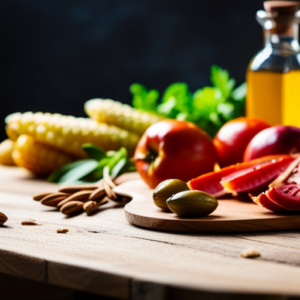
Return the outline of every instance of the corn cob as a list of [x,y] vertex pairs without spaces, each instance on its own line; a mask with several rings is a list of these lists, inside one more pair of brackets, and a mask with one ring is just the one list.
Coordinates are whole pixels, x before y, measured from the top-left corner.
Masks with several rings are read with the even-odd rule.
[[117,126],[136,133],[141,136],[149,126],[164,118],[158,115],[146,112],[141,111],[133,108],[128,105],[109,99],[91,99],[85,103],[84,107],[86,112],[88,116],[98,122],[103,122],[108,124]]
[[13,151],[12,156],[16,165],[23,167],[29,170],[38,175],[48,175],[61,167],[66,164],[74,160],[74,158],[67,154],[50,146],[40,143],[30,136],[26,135],[20,135],[15,143],[15,146]]
[[12,158],[12,154],[14,147],[14,143],[12,140],[6,139],[0,145],[0,164],[5,165],[11,166],[15,165],[15,164]]
[[127,148],[129,155],[133,154],[135,147],[139,140],[139,136],[135,134],[119,128],[102,123],[98,123],[92,119],[84,118],[76,118],[72,116],[66,116],[58,114],[38,113],[26,112],[28,113],[17,113],[10,115],[5,119],[7,124],[6,131],[11,140],[16,140],[19,135],[24,134],[30,135],[36,140],[47,145],[52,146],[78,158],[88,157],[81,147],[86,143],[92,143],[100,147],[105,151],[112,150],[117,150],[121,147]]

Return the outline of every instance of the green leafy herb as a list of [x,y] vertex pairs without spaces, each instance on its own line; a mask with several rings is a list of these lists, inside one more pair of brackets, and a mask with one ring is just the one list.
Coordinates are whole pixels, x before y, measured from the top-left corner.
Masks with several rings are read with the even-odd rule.
[[105,152],[100,148],[92,144],[84,144],[82,147],[84,150],[90,157],[89,159],[84,159],[74,162],[65,165],[58,170],[53,173],[49,176],[48,180],[52,182],[72,184],[70,183],[98,182],[103,176],[103,171],[106,166],[111,170],[111,177],[114,178],[119,175],[123,173],[128,172],[135,171],[135,167],[131,160],[128,157],[126,149],[122,147],[117,151],[111,151]]
[[229,72],[215,65],[211,66],[211,81],[214,87],[204,87],[192,93],[186,83],[175,83],[167,87],[159,102],[159,93],[155,90],[148,91],[144,86],[136,83],[130,86],[130,91],[133,95],[132,104],[135,108],[153,112],[162,115],[167,118],[190,121],[196,124],[204,129],[213,137],[223,124],[232,119],[244,115],[245,109],[246,82],[235,89],[236,81],[230,77]]
[[159,97],[159,93],[157,90],[153,90],[147,91],[147,90],[143,85],[135,83],[130,86],[130,91],[133,95],[133,100],[132,98],[133,105],[135,108],[148,111],[154,111],[155,113],[156,109],[157,101]]

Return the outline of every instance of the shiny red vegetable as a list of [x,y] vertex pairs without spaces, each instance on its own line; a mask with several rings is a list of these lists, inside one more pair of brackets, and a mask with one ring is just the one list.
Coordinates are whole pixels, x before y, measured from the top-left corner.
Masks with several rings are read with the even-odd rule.
[[[203,191],[208,193],[215,197],[220,197],[231,192],[244,191],[248,192],[267,184],[277,176],[285,166],[286,168],[294,158],[288,155],[274,155],[272,156],[267,156],[247,162],[242,163],[226,167],[216,172],[211,172],[197,177],[188,182],[190,189]],[[240,184],[242,189],[235,185],[237,181]],[[269,174],[265,174],[266,170],[272,173]],[[255,176],[252,175],[255,170]],[[262,168],[267,166],[267,169]]]
[[217,160],[217,156],[214,147],[210,138],[204,131],[194,124],[189,122],[174,120],[163,120],[152,125],[148,128],[137,145],[134,156],[135,165],[142,178],[151,188],[155,188],[162,181],[173,178],[187,181],[196,176],[202,174],[212,171]]

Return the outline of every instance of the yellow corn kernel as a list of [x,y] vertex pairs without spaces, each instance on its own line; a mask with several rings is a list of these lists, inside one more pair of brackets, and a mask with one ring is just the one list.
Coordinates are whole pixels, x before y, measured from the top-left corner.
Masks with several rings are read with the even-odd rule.
[[86,112],[89,117],[95,120],[100,123],[103,122],[108,124],[117,126],[136,133],[141,136],[150,125],[157,122],[164,117],[154,114],[138,110],[133,108],[128,105],[109,99],[91,99],[85,103],[84,107]]
[[12,158],[12,154],[14,147],[14,143],[12,140],[8,139],[5,139],[0,145],[0,164],[5,165],[11,166],[15,165],[15,164]]
[[40,142],[54,147],[78,158],[83,158],[87,157],[86,153],[82,150],[82,145],[86,143],[92,143],[106,151],[111,150],[117,150],[121,147],[125,147],[129,155],[133,155],[136,146],[140,137],[136,134],[104,123],[100,123],[88,118],[78,118],[56,114],[40,113],[16,113],[8,116],[6,119],[7,126],[6,131],[11,140],[16,140],[22,134],[30,135],[36,140]]
[[73,161],[74,159],[73,157],[55,148],[41,143],[37,141],[32,137],[28,135],[20,135],[15,143],[15,146],[12,155],[14,161],[17,166],[23,167],[31,171],[37,175],[43,176],[48,175],[58,169],[64,165]]

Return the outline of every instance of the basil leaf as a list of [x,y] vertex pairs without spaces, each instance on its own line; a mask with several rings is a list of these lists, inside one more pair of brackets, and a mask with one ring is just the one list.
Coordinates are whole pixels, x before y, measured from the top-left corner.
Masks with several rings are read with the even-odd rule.
[[93,144],[86,144],[82,145],[83,150],[87,153],[90,158],[100,161],[102,159],[107,157],[105,151]]
[[111,157],[106,165],[108,166],[110,170],[123,158],[127,159],[127,152],[126,148],[122,147]]
[[72,183],[84,177],[96,169],[98,165],[98,161],[97,161],[93,159],[87,159],[84,164],[82,164],[74,168],[73,168],[60,177],[58,181],[60,183]]
[[89,159],[84,159],[70,163],[67,164],[63,166],[54,172],[48,177],[48,181],[56,183],[58,183],[60,178],[65,174],[71,170],[80,166],[83,165],[89,161],[91,160]]
[[121,171],[126,164],[127,163],[127,159],[125,158],[121,158],[117,164],[113,167],[110,176],[111,174],[112,179],[116,178],[121,172]]

